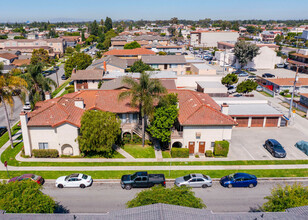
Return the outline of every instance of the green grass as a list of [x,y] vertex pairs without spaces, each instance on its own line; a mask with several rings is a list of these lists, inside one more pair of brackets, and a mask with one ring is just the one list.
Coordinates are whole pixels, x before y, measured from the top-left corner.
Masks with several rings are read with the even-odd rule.
[[66,94],[68,94],[68,90],[65,90],[60,96],[60,97]]
[[170,152],[168,151],[162,151],[162,157],[165,158],[171,158]]
[[[8,148],[2,153],[1,158],[2,164],[4,161],[8,161],[8,164],[12,166],[166,166],[170,166],[170,162],[22,162],[15,159],[16,155],[20,152],[23,145],[22,141],[21,143],[16,144],[15,149]],[[290,164],[308,164],[308,160],[258,160],[260,161],[254,160],[249,161],[205,161],[183,162],[172,162],[171,166],[176,166],[183,165],[181,166],[196,165],[267,165]],[[123,155],[116,155],[112,158],[119,158]]]
[[56,90],[52,92],[52,97],[55,97],[61,90],[67,86],[70,81],[70,78],[68,79],[56,89],[54,89]]
[[124,146],[124,150],[135,158],[155,158],[155,153],[153,147],[151,146],[145,145],[147,146],[143,147],[141,145],[137,145],[127,144]]
[[[278,170],[274,169],[270,170],[259,170],[208,170],[207,171],[201,170],[172,170],[169,175],[169,170],[157,170],[149,171],[149,173],[159,173],[164,174],[167,179],[172,179],[192,173],[200,173],[208,175],[212,178],[220,178],[224,176],[232,173],[241,172],[249,173],[255,175],[259,178],[264,177],[308,177],[308,169],[288,169]],[[122,175],[127,174],[132,174],[137,171],[126,170],[128,171],[10,171],[10,177],[19,176],[25,173],[31,173],[39,175],[46,179],[55,179],[61,176],[68,175],[72,173],[84,173],[91,176],[94,179],[120,179]],[[0,171],[0,179],[7,179],[8,177],[6,171]]]
[[[113,150],[112,155],[110,158],[114,159],[118,159],[125,158],[124,156],[116,151],[114,151]],[[90,155],[84,157],[86,158],[107,158],[102,154],[96,154],[94,155]]]
[[259,93],[265,96],[270,97],[274,97],[272,95],[267,93],[263,91],[260,91]]
[[[4,133],[0,138],[0,148],[9,140],[9,136],[8,132]],[[12,134],[12,136],[16,134],[20,129],[20,127],[18,125],[18,123],[16,124],[11,128]]]

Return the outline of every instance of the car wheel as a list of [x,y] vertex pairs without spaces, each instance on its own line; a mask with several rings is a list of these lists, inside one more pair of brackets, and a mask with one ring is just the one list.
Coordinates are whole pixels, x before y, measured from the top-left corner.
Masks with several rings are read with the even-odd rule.
[[203,183],[202,188],[207,188],[208,187],[205,183],[204,185]]
[[227,188],[228,186],[228,188],[232,188],[232,184],[228,184]]
[[60,184],[56,187],[61,188],[63,188],[63,186],[64,185]]
[[133,187],[130,185],[126,185],[125,188],[127,190],[129,190]]
[[255,186],[253,184],[249,184],[249,188],[253,188]]
[[86,187],[83,183],[82,185],[81,183],[80,188],[85,188]]

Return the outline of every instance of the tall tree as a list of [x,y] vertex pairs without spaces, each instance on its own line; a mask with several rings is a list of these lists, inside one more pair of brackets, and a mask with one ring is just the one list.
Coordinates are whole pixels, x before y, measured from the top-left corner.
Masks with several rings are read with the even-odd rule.
[[137,41],[133,41],[133,42],[125,44],[124,47],[124,49],[130,49],[141,48],[141,46]]
[[48,64],[50,59],[49,60],[49,55],[47,50],[45,50],[42,48],[38,49],[34,49],[32,53],[31,62],[32,65],[36,65],[40,63],[42,63],[44,65]]
[[252,44],[248,42],[242,41],[237,41],[234,48],[234,54],[241,66],[241,68],[245,66],[248,62],[253,60],[253,58],[257,56],[259,53],[259,49],[260,49],[256,44]]
[[230,73],[228,74],[224,77],[221,80],[221,82],[222,84],[227,86],[228,88],[231,84],[232,85],[238,82],[238,76],[234,73]]
[[[17,76],[13,76],[9,74],[0,74],[0,105],[4,105],[5,114],[8,130],[9,137],[12,149],[14,147],[12,138],[10,125],[7,107],[7,103],[11,108],[11,112],[12,111],[14,106],[14,102],[13,95],[15,90],[20,90],[26,93],[26,89],[27,85],[26,81]],[[23,98],[21,94],[22,93],[16,93],[20,95],[16,96],[23,102]]]
[[142,62],[142,60],[137,60],[137,62],[136,60],[132,66],[131,65],[130,72],[136,72],[141,73],[147,71],[151,71],[154,69],[152,68],[148,65]]
[[173,17],[172,19],[171,17],[170,23],[173,24],[178,24],[178,18],[177,17]]
[[97,36],[98,34],[98,25],[95,19],[94,21],[91,25],[90,31],[90,35],[92,35]]
[[106,17],[105,22],[105,27],[104,31],[106,32],[110,31],[113,27],[112,19],[108,17]]
[[65,63],[64,69],[65,71],[65,75],[68,77],[70,77],[74,68],[76,68],[76,70],[83,70],[87,68],[92,63],[92,59],[90,55],[83,53],[76,53],[68,59]]
[[29,100],[33,108],[36,102],[41,101],[45,99],[45,93],[46,91],[51,92],[52,87],[51,86],[57,87],[57,86],[56,82],[49,78],[43,76],[42,71],[43,67],[40,63],[37,65],[29,65],[27,69],[27,73],[26,73],[20,76],[27,82],[28,87],[27,88],[29,92]]
[[78,139],[79,145],[81,151],[86,153],[93,152],[99,153],[99,152],[103,153],[107,156],[111,155],[112,151],[113,151],[112,147],[115,143],[118,137],[121,133],[120,127],[121,123],[119,119],[117,118],[116,114],[109,112],[105,112],[97,110],[88,110],[84,112],[84,113],[81,119],[80,137],[79,135]]
[[256,82],[252,80],[246,80],[237,85],[236,92],[241,93],[245,93],[243,94],[251,92],[256,89],[258,85],[257,82]]
[[131,98],[131,105],[137,107],[135,106],[139,106],[140,111],[142,119],[142,147],[145,143],[145,124],[147,116],[152,116],[154,108],[154,103],[161,98],[162,94],[166,93],[166,89],[161,83],[158,79],[154,79],[150,78],[150,74],[141,71],[139,82],[130,77],[125,77],[122,82],[129,85],[131,89],[123,92],[119,94],[119,100],[129,97]]

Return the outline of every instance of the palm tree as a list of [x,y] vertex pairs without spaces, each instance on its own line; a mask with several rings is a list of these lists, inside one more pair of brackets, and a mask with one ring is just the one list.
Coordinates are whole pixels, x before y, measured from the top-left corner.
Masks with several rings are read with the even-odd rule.
[[131,105],[134,107],[139,106],[140,111],[142,119],[142,145],[144,148],[145,138],[145,118],[152,115],[154,109],[154,105],[155,101],[159,99],[162,94],[166,93],[166,89],[161,83],[158,79],[151,79],[149,74],[142,72],[139,81],[137,81],[130,77],[126,77],[121,81],[132,88],[119,94],[119,100],[129,97],[131,98]]
[[44,100],[44,94],[46,91],[51,92],[52,87],[51,86],[57,87],[57,86],[56,82],[49,78],[44,77],[42,73],[43,68],[43,64],[39,64],[35,65],[29,65],[27,69],[27,73],[23,74],[21,77],[27,82],[28,86],[29,96],[29,100],[32,106],[34,106],[37,101],[40,101]]
[[[7,119],[8,132],[11,145],[12,149],[14,147],[12,137],[10,125],[7,109],[6,104],[10,105],[11,109],[11,111],[13,111],[14,103],[13,95],[15,90],[20,90],[26,93],[26,89],[27,85],[26,81],[21,78],[17,76],[13,76],[9,74],[0,75],[0,104],[4,106],[6,121]],[[19,98],[22,100],[22,93],[17,93]]]

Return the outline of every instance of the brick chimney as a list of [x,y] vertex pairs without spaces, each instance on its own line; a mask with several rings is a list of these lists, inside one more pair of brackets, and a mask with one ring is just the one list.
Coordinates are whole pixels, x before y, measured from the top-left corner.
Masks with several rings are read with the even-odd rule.
[[74,99],[75,106],[79,108],[84,109],[84,102],[83,98],[78,97]]
[[104,61],[104,71],[107,72],[107,68],[106,61]]
[[221,113],[225,114],[226,115],[230,114],[229,113],[229,105],[227,103],[223,103],[221,106]]

